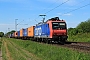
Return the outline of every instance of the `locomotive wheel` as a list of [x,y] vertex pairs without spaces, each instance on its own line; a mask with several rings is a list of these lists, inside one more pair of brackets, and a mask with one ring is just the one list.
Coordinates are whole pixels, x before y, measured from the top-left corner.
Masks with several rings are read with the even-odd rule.
[[48,45],[50,42],[48,39],[47,41]]
[[59,44],[64,45],[65,43],[65,41],[60,41]]
[[50,44],[51,42],[51,40],[47,39],[47,43]]
[[39,42],[42,42],[42,39],[40,37]]

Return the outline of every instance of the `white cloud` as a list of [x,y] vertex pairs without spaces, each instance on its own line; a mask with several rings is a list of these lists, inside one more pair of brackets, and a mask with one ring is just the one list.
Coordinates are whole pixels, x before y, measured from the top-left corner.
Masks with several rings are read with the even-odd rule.
[[58,15],[62,15],[62,13],[57,13]]
[[[15,30],[15,23],[11,24],[0,24],[0,33],[1,31],[5,33],[6,32],[13,30]],[[23,28],[27,28],[31,25],[24,24],[20,24],[18,25],[17,26],[17,31]],[[9,30],[7,29],[10,28]]]
[[69,14],[62,14],[66,16],[71,16],[73,14],[67,13]]
[[13,25],[15,24],[0,24],[0,26],[8,26]]
[[56,13],[60,16],[71,16],[73,14],[69,13],[65,14],[60,13]]
[[0,24],[0,31],[4,32],[4,33],[8,32],[8,28],[10,28],[10,30],[14,30],[15,29],[14,25],[15,26],[14,24]]

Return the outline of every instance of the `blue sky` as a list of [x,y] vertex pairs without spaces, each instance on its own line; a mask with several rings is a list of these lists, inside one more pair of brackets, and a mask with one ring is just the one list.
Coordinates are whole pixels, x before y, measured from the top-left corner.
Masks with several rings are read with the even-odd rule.
[[[46,20],[45,20],[46,21],[47,19],[50,19],[50,18],[58,16],[61,19],[65,20],[67,22],[67,25],[69,29],[70,27],[76,27],[80,22],[88,20],[90,18],[90,5],[87,6],[83,8],[77,10],[72,12],[69,12],[70,11],[74,10],[75,9],[88,4],[90,4],[90,0],[70,0],[67,3],[63,4],[63,5],[59,6],[62,3],[68,0],[0,0],[0,31],[5,32],[5,33],[12,30],[15,30],[15,19],[18,19],[17,22],[18,23],[17,30],[20,30],[21,28],[26,28],[34,25],[37,24],[38,22],[41,22],[42,19],[42,17],[39,16],[40,14],[45,14],[46,13]],[[58,8],[55,8],[56,6],[59,6]],[[54,10],[51,9],[55,8]],[[52,10],[51,12],[50,10]],[[49,13],[48,11],[50,11]],[[48,12],[47,14],[46,12]],[[67,12],[69,12],[68,14]],[[66,13],[65,15],[64,13]],[[28,25],[26,25],[27,23]],[[35,21],[35,20],[37,20]],[[9,29],[8,29],[9,28]]]

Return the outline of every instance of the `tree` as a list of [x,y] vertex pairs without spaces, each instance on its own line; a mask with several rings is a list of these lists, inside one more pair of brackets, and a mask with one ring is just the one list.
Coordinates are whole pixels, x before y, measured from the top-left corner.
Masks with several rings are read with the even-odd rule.
[[5,37],[11,37],[9,36],[15,32],[15,30],[14,30],[11,31],[5,34]]
[[68,34],[71,35],[75,35],[79,33],[90,33],[90,19],[86,20],[88,21],[81,22],[76,28],[68,28]]
[[75,28],[69,28],[68,31],[69,36],[70,35],[74,35],[78,34],[78,30]]
[[2,32],[0,32],[0,37],[3,37],[4,35],[4,33]]
[[75,28],[77,28],[79,32],[86,33],[90,32],[90,19],[84,22],[82,22]]

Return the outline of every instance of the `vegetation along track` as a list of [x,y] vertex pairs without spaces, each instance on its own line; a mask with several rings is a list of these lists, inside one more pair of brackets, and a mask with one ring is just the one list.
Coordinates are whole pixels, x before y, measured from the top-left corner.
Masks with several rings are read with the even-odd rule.
[[55,43],[52,43],[52,45],[65,47],[69,48],[83,52],[89,52],[90,54],[90,43],[88,42],[70,42],[68,41],[63,45]]
[[90,52],[90,43],[86,42],[67,42],[63,45],[62,46],[64,47],[73,48],[73,49],[85,52]]
[[27,51],[21,47],[18,46],[18,45],[11,41],[7,39],[4,39],[3,42],[6,52],[6,60],[41,60],[41,59],[37,57],[33,54]]
[[6,55],[5,53],[6,57],[5,60],[13,60],[10,54],[10,52],[7,46],[8,46],[7,42],[4,40],[2,40],[3,44],[3,48],[7,51],[5,51]]

